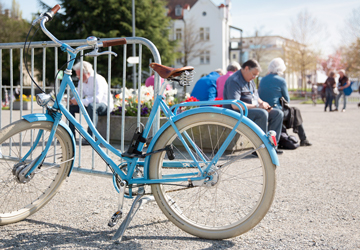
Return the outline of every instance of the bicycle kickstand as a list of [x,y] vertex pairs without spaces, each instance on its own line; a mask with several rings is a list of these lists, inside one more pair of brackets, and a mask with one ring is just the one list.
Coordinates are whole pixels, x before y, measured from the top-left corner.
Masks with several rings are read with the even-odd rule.
[[124,197],[126,185],[126,183],[125,181],[121,181],[120,183],[119,196],[119,200],[118,211],[115,212],[112,216],[108,223],[109,228],[110,227],[114,227],[117,223],[122,217],[123,211],[122,213],[123,207]]
[[138,191],[138,194],[135,199],[125,219],[120,226],[113,237],[112,240],[116,241],[119,243],[122,239],[124,233],[133,218],[139,209],[143,204],[145,204],[150,201],[154,201],[154,197],[152,196],[147,196],[143,197],[145,193],[145,191],[144,187],[140,187]]

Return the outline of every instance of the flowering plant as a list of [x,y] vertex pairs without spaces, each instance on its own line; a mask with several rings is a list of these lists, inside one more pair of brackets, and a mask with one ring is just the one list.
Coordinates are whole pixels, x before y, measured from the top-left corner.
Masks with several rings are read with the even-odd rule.
[[[125,104],[124,108],[122,101],[123,95],[122,93],[115,95],[114,110],[110,113],[113,115],[122,115],[122,109],[125,108],[125,116],[136,116],[138,111],[138,103],[139,103],[137,91],[133,89],[129,89],[125,88],[125,98],[124,100]],[[154,98],[154,91],[152,86],[149,87],[141,86],[140,106],[141,112],[141,116],[145,117],[149,116],[153,106]],[[177,99],[174,97],[177,93],[177,90],[170,89],[165,91],[164,95],[166,103],[171,106],[177,103]]]
[[[31,95],[27,96],[23,94],[22,96],[23,102],[30,102],[31,100]],[[34,95],[33,97],[33,101],[36,101],[36,97]],[[16,101],[20,101],[20,96],[15,100]]]
[[[224,100],[221,98],[217,97],[213,100],[217,101]],[[222,105],[213,105],[211,106],[218,107],[222,107]]]
[[[195,97],[189,95],[191,94],[187,93],[186,93],[185,97],[185,101],[184,101],[181,103],[188,102],[195,102],[200,101]],[[182,111],[190,110],[191,109],[197,107],[195,106],[183,106],[179,109]]]
[[[187,93],[185,97],[186,98],[184,102],[195,102],[200,101],[195,97],[191,96]],[[198,106],[183,106],[182,108],[181,106],[181,111],[183,111],[191,109],[196,107]],[[224,99],[218,97],[213,100],[215,101],[219,101]],[[222,107],[222,105],[213,105],[211,106],[218,107]]]

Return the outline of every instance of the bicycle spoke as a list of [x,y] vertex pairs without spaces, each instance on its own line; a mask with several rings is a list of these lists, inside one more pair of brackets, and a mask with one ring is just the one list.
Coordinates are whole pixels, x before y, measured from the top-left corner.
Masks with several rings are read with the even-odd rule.
[[[49,139],[53,124],[50,122],[38,122],[30,123],[24,120],[14,123],[13,127],[8,128],[2,132],[3,136],[1,139],[3,157],[0,160],[0,225],[15,222],[25,218],[39,209],[52,197],[66,176],[71,163],[74,159],[68,156],[73,155],[73,148],[68,148],[71,143],[70,138],[66,130],[60,127],[57,129],[54,141],[52,142],[44,159],[41,163],[40,168],[36,168],[28,178],[18,176],[19,173],[42,154]],[[42,136],[36,145],[34,137],[38,138],[38,135]],[[26,154],[28,158],[23,160],[22,164],[18,164]],[[13,146],[10,148],[11,142]]]
[[[232,230],[237,227],[248,227],[255,224],[250,222],[246,224],[247,220],[257,213],[267,187],[268,180],[264,170],[269,166],[273,170],[268,152],[263,147],[261,139],[253,132],[249,135],[238,130],[232,138],[227,139],[233,130],[233,125],[226,125],[227,118],[219,118],[215,115],[211,118],[205,114],[193,115],[188,125],[184,120],[178,130],[183,134],[187,134],[187,139],[193,142],[190,148],[191,152],[204,170],[214,157],[219,158],[205,175],[203,180],[190,181],[177,183],[185,186],[192,183],[193,187],[188,186],[183,188],[164,184],[153,185],[154,193],[159,205],[166,214],[171,214],[168,218],[178,225],[180,220],[181,228],[196,235],[196,228],[203,230],[209,230],[209,234],[217,230],[221,231]],[[162,148],[172,143],[175,147],[176,156],[173,161],[184,162],[192,162],[192,159],[181,143],[175,132],[167,132],[157,147]],[[193,172],[194,168],[174,168],[170,169],[163,166],[163,161],[168,161],[166,153],[161,153],[151,166],[156,166],[155,178],[174,176]],[[225,147],[225,151],[219,157],[218,152],[226,140],[231,142]],[[258,222],[264,215],[265,210],[261,210],[262,214],[256,217]],[[257,152],[258,157],[252,156],[251,152]],[[272,193],[266,198],[271,200]],[[169,204],[165,208],[162,204]],[[270,205],[267,201],[267,210]],[[156,173],[162,173],[157,177]],[[202,231],[198,233],[203,235]]]

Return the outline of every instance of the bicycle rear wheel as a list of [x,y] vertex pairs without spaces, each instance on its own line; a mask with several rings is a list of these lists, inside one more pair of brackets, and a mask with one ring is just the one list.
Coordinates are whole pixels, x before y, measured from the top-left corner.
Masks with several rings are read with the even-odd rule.
[[[24,183],[19,182],[16,173],[41,154],[44,149],[51,131],[53,123],[44,121],[30,123],[24,120],[20,120],[7,126],[0,131],[0,143],[1,147],[0,168],[0,225],[3,225],[16,222],[24,219],[37,211],[42,207],[53,197],[68,174],[74,154],[74,151],[70,136],[65,129],[59,126],[56,132],[55,137],[41,167],[35,168],[34,174],[28,182]],[[44,131],[39,142],[27,159],[24,164],[18,164],[34,144],[40,131]]]
[[[223,239],[237,236],[248,231],[260,222],[270,207],[274,197],[276,180],[275,179],[275,167],[266,148],[258,149],[255,156],[251,154],[252,150],[259,148],[263,143],[256,133],[242,122],[237,129],[237,133],[224,153],[216,164],[217,169],[211,176],[212,180],[207,183],[183,181],[184,182],[173,182],[169,184],[160,184],[152,185],[152,192],[159,206],[165,215],[178,227],[189,233],[202,238],[215,239]],[[237,121],[233,118],[218,113],[203,113],[186,117],[176,122],[177,127],[183,135],[185,131],[204,156],[208,162],[212,159]],[[199,169],[191,165],[193,161],[183,146],[173,128],[169,127],[161,135],[155,145],[154,150],[163,148],[173,143],[175,156],[174,161],[169,161],[166,153],[162,152],[151,157],[149,173],[151,179],[172,178],[176,175],[184,177],[186,173],[193,173],[193,177],[198,175]],[[192,146],[191,150],[197,160],[201,159]],[[244,157],[238,157],[245,153],[249,153]],[[175,167],[175,163],[183,167]]]

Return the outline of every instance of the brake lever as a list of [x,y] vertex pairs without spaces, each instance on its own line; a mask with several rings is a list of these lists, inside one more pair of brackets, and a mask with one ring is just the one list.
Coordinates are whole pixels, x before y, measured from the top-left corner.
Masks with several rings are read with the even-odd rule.
[[116,57],[117,57],[117,54],[115,52],[109,51],[104,51],[99,53],[98,50],[98,42],[100,39],[94,36],[91,36],[87,38],[87,44],[94,47],[94,50],[84,55],[86,56],[90,56],[94,57],[97,56],[104,55],[108,54],[113,55]]
[[104,55],[110,54],[111,55],[115,55],[113,56],[117,57],[117,53],[113,52],[114,51],[109,51],[97,52],[97,49],[94,49],[94,50],[84,55],[87,56],[92,56],[92,57]]
[[44,13],[41,13],[40,16],[33,20],[32,24],[33,26],[36,25],[36,24],[41,22],[41,20],[45,18]]

